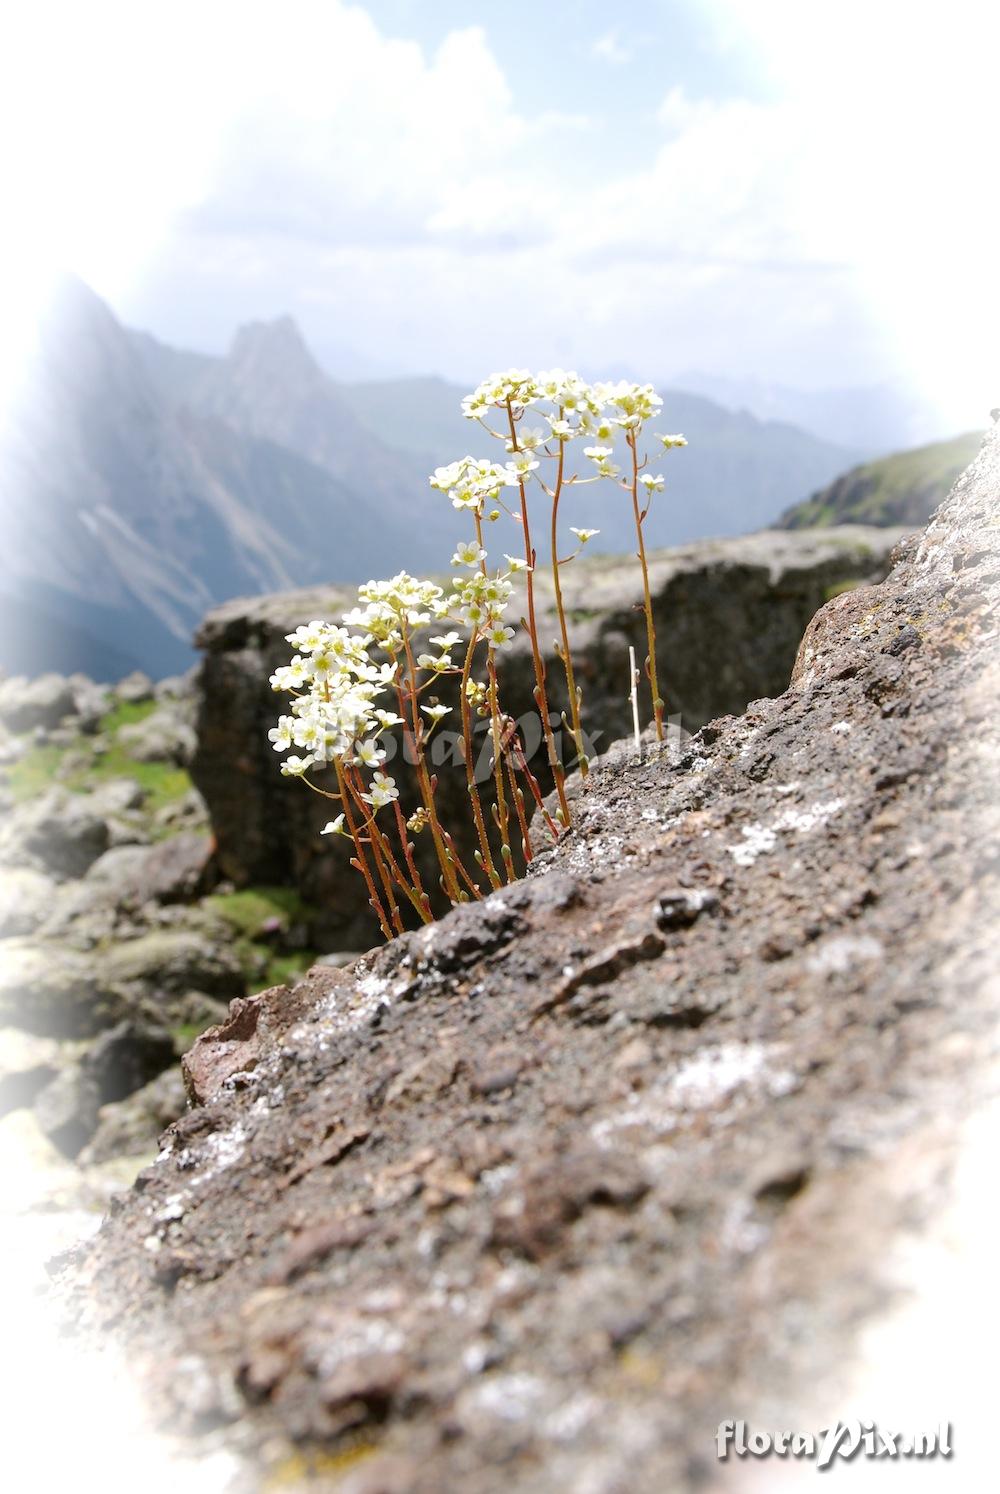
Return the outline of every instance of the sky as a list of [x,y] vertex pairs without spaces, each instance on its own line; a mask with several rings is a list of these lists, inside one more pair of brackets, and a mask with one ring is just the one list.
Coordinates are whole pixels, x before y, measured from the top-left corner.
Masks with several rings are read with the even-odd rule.
[[3,302],[8,378],[15,377],[17,341],[54,266],[75,269],[128,321],[179,345],[220,353],[240,323],[290,312],[331,367],[348,374],[438,373],[467,383],[513,363],[676,381],[686,370],[808,389],[890,383],[930,399],[954,428],[983,423],[1000,397],[1000,314],[995,282],[1000,245],[995,198],[1000,8],[969,0],[938,7],[887,0],[649,0],[630,5],[404,0],[205,0],[160,6],[135,0],[37,0],[7,18],[0,54],[0,134],[8,143],[2,186],[18,236],[4,246]]

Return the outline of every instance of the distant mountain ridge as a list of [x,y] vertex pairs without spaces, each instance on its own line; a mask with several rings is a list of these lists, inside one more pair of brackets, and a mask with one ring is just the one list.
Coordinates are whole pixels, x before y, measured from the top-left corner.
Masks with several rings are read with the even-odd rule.
[[974,432],[898,453],[855,467],[781,516],[780,527],[790,529],[852,524],[922,527],[978,452],[982,439],[981,432]]
[[[444,572],[462,520],[426,482],[432,468],[463,454],[490,451],[484,432],[460,416],[461,388],[430,378],[345,384],[327,377],[290,317],[243,326],[223,358],[171,348],[146,333],[128,331],[88,286],[69,279],[43,322],[19,400],[0,439],[0,491],[6,564],[0,583],[0,668],[25,674],[55,667],[112,679],[137,664],[156,676],[181,670],[195,659],[190,639],[204,612],[225,600],[327,581],[354,582],[398,569]],[[684,430],[691,445],[663,462],[669,485],[650,513],[646,536],[653,547],[745,532],[771,524],[783,508],[849,466],[857,454],[786,425],[730,412],[697,395],[665,390],[663,429]],[[628,551],[634,543],[627,503],[608,484],[574,490],[565,521],[599,529],[596,550]],[[507,533],[495,548],[516,548]]]

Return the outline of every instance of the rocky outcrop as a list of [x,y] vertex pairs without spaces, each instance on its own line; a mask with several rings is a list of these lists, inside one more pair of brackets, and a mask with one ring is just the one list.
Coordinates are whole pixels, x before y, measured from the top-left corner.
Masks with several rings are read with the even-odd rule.
[[[345,843],[321,839],[318,832],[328,816],[323,801],[280,776],[266,734],[282,705],[267,684],[271,672],[289,656],[285,635],[305,619],[339,616],[356,598],[344,589],[328,588],[227,604],[209,614],[197,639],[205,655],[199,679],[198,748],[191,771],[210,808],[223,873],[237,882],[293,883],[326,915],[321,941],[331,948],[362,948],[377,936],[362,883],[349,867]],[[691,732],[719,713],[741,711],[749,700],[784,690],[804,627],[833,590],[879,579],[900,531],[842,528],[832,535],[758,533],[738,540],[709,541],[652,556],[651,580],[669,714]],[[628,728],[628,644],[644,657],[645,639],[638,568],[634,560],[597,557],[568,566],[563,579],[573,631],[577,677],[584,689],[584,725],[598,755]],[[505,708],[517,717],[533,714],[533,676],[526,636],[519,636],[512,651],[500,657]],[[457,763],[439,768],[439,800],[445,820],[457,829],[467,819],[464,772]],[[548,574],[538,571],[539,637],[545,645],[559,633]],[[564,708],[559,662],[548,654],[553,708]],[[544,777],[540,752],[532,765]]]
[[[188,1058],[188,1082],[199,1104],[165,1134],[161,1154],[63,1278],[66,1307],[78,1326],[112,1325],[164,1426],[233,1450],[246,1464],[240,1488],[336,1487],[347,1494],[587,1490],[690,1491],[711,1483],[717,1424],[735,1415],[759,1426],[809,1429],[816,1396],[852,1368],[858,1331],[901,1289],[896,1256],[926,1234],[944,1207],[957,1129],[982,1100],[997,1029],[991,928],[999,911],[997,657],[999,430],[922,536],[905,546],[885,583],[824,608],[805,641],[792,686],[645,763],[622,756],[594,774],[578,800],[579,824],[525,879],[360,959],[242,1004]],[[934,1378],[951,1416],[955,1359],[923,1354],[921,1379]],[[244,652],[263,645],[241,625]]]

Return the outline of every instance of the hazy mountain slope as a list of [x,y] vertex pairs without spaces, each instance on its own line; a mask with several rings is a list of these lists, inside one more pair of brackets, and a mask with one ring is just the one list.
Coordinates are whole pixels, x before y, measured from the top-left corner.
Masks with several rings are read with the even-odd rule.
[[[742,533],[771,524],[786,504],[840,472],[858,453],[816,438],[788,424],[761,421],[746,412],[734,413],[708,399],[682,391],[663,390],[664,412],[655,429],[685,432],[690,446],[659,462],[654,452],[650,458],[668,477],[667,493],[653,505],[647,524],[648,542],[661,546]],[[340,394],[372,432],[381,429],[390,411],[394,441],[412,443],[413,449],[434,445],[434,465],[468,452],[485,455],[501,450],[479,427],[460,416],[460,401],[466,390],[436,378],[340,384]],[[567,502],[566,521],[601,529],[593,548],[611,552],[631,549],[634,543],[628,502],[604,484],[577,490]]]
[[[130,337],[98,298],[78,281],[65,282],[44,320],[20,396],[0,436],[0,486],[6,566],[0,610],[0,666],[12,671],[28,668],[26,641],[35,667],[82,668],[104,678],[118,673],[123,658],[160,674],[183,667],[194,660],[189,638],[206,609],[226,598],[330,578],[361,579],[382,563],[385,548],[378,517],[364,497],[311,462],[262,438],[248,437],[202,415],[171,407]],[[199,372],[203,361],[172,359],[174,371]]]
[[[378,424],[363,424],[338,385],[324,373],[308,349],[294,320],[284,317],[271,322],[249,324],[238,331],[226,358],[215,359],[175,352],[140,334],[133,334],[146,367],[164,395],[174,405],[214,419],[247,436],[282,447],[322,469],[357,494],[358,507],[370,506],[365,519],[370,529],[374,518],[382,542],[383,565],[423,568],[438,566],[455,527],[445,507],[426,482],[434,460],[423,448],[399,450],[382,441]],[[395,405],[384,401],[381,420],[386,429],[394,427],[398,413]],[[356,565],[339,579],[353,579],[359,572]]]
[[788,510],[780,520],[781,527],[792,528],[858,523],[888,526],[922,526],[949,491],[956,478],[976,456],[982,437],[975,431],[945,441],[902,452],[854,468],[805,501]]
[[886,385],[814,389],[798,389],[757,379],[741,379],[693,371],[682,374],[678,382],[686,389],[702,394],[732,410],[745,410],[763,420],[786,421],[825,440],[855,448],[860,457],[874,457],[946,434],[937,410],[925,400]]

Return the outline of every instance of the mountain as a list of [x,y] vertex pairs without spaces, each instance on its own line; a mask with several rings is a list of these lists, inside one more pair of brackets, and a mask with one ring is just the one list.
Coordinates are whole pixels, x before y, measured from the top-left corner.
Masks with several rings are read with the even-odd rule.
[[786,511],[779,520],[780,527],[792,529],[857,523],[884,526],[922,526],[949,491],[957,477],[975,457],[982,439],[981,433],[973,432],[940,442],[905,451],[851,469],[827,487]]
[[[241,327],[223,358],[175,349],[142,332],[128,331],[84,283],[66,280],[41,323],[20,393],[0,435],[0,490],[5,567],[0,583],[0,669],[18,673],[77,669],[106,680],[138,665],[154,675],[176,672],[194,660],[190,639],[203,614],[223,600],[328,581],[354,582],[399,569],[440,573],[462,528],[461,519],[427,483],[428,472],[443,462],[491,447],[483,432],[460,417],[461,388],[432,377],[348,383],[327,376],[290,317]],[[653,506],[645,530],[651,547],[739,534],[771,524],[784,507],[842,472],[858,454],[786,425],[732,412],[696,394],[667,392],[661,428],[684,431],[691,445],[663,462],[669,489]],[[564,499],[565,522],[602,531],[592,548],[613,553],[633,549],[630,507],[625,496],[602,484],[575,489]],[[516,545],[506,534],[496,549]]]
[[[704,538],[733,536],[770,525],[788,503],[829,480],[859,455],[848,447],[826,442],[782,422],[760,420],[746,412],[733,413],[710,400],[685,391],[665,389],[662,416],[654,428],[685,433],[689,447],[652,460],[668,479],[666,494],[654,503],[646,524],[646,540],[655,546],[670,546]],[[460,399],[468,391],[439,379],[428,378],[340,385],[340,392],[359,420],[375,435],[392,412],[392,437],[402,451],[431,446],[435,453],[433,466],[464,453],[487,454],[491,444],[480,429],[460,416]],[[601,529],[591,548],[608,553],[628,552],[635,546],[629,502],[604,483],[574,491],[566,521]]]
[[[7,413],[0,446],[4,573],[0,586],[0,668],[23,674],[58,666],[109,678],[138,665],[160,676],[192,663],[191,635],[207,609],[226,598],[336,577],[360,579],[403,557],[404,537],[382,521],[386,506],[404,507],[398,492],[380,492],[364,471],[353,484],[268,436],[268,428],[281,428],[282,398],[273,399],[277,414],[248,431],[226,423],[206,399],[200,411],[172,402],[163,389],[208,374],[218,409],[224,406],[216,360],[164,351],[156,378],[151,372],[152,350],[138,346],[103,303],[81,282],[63,282],[42,322],[17,402]],[[348,415],[340,431],[343,450],[361,452],[368,438]],[[247,366],[243,356],[234,362],[235,375]]]
[[732,411],[745,410],[760,419],[788,422],[822,439],[854,448],[860,457],[875,457],[950,434],[935,408],[919,398],[886,385],[819,389],[800,389],[756,379],[738,379],[691,370],[679,378],[683,387],[713,399]]

